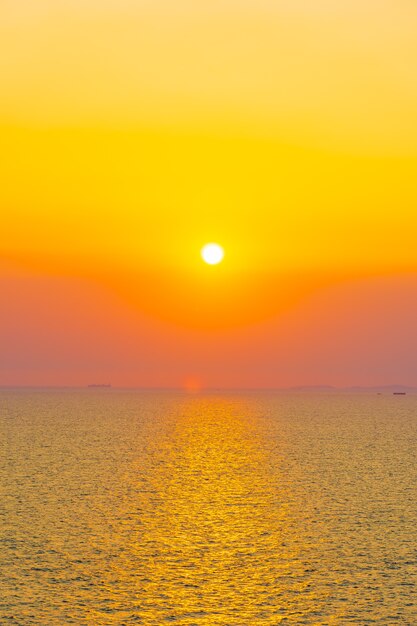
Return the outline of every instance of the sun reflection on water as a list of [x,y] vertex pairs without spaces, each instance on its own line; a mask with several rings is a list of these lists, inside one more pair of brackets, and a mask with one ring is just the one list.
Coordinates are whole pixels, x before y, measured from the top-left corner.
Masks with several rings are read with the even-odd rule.
[[184,626],[241,626],[364,623],[373,621],[390,626],[395,615],[401,623],[417,623],[411,596],[417,573],[414,549],[416,543],[415,450],[415,399],[406,397],[402,404],[382,397],[288,397],[264,394],[229,395],[130,393],[5,393],[0,396],[7,454],[0,461],[0,469],[5,480],[4,516],[0,516],[0,528],[3,539],[0,621],[22,624],[161,625],[172,622]]
[[[306,541],[295,504],[276,462],[262,439],[262,425],[251,407],[222,399],[197,397],[185,400],[180,409],[181,417],[167,434],[162,447],[158,443],[158,453],[150,475],[145,508],[148,514],[136,547],[138,558],[146,561],[146,581],[138,586],[137,593],[149,623],[161,623],[162,616],[188,624],[255,624],[258,619],[264,624],[277,624],[290,610],[297,614],[298,596],[303,593],[304,613],[309,602],[317,608],[318,600],[307,581],[300,578],[300,558]],[[286,443],[280,438],[271,452],[277,454]],[[288,579],[298,580],[292,593],[288,593]],[[287,580],[282,588],[280,577]]]

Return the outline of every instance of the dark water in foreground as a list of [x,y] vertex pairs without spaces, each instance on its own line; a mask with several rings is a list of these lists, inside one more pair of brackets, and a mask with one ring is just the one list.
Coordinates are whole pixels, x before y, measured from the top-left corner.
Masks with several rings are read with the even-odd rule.
[[289,624],[417,624],[417,463],[417,396],[315,395],[194,395],[100,391],[80,392],[0,392],[2,497],[1,534],[0,623],[62,625],[162,624],[241,626]]

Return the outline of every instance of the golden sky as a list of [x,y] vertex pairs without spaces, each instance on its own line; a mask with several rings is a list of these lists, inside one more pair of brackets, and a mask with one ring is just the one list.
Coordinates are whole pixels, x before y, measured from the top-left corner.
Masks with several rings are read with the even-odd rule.
[[[0,11],[0,130],[2,139],[0,200],[2,277],[9,277],[10,263],[28,274],[54,280],[87,280],[147,319],[172,325],[172,333],[241,328],[253,323],[279,325],[283,312],[304,306],[311,294],[355,281],[405,276],[416,271],[417,185],[417,5],[411,1],[227,0],[220,2],[104,0],[3,0]],[[218,240],[226,249],[225,263],[215,269],[202,266],[199,251],[203,243]],[[188,369],[204,369],[204,358],[195,354]],[[42,328],[45,313],[35,307],[33,314]],[[101,315],[93,299],[87,307]],[[44,300],[55,301],[52,291]]]

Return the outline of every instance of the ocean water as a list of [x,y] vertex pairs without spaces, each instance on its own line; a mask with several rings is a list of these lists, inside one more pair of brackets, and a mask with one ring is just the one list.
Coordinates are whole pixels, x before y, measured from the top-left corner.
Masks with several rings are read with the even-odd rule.
[[94,390],[88,391],[0,391],[1,443],[1,536],[0,624],[90,625],[109,626],[114,624],[250,626],[288,624],[417,624],[417,396],[364,395],[202,394],[161,393]]

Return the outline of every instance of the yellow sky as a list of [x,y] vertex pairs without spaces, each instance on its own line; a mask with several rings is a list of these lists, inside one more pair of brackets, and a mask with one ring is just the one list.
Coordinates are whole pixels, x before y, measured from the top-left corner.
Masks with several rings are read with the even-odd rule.
[[335,2],[311,0],[275,1],[224,0],[220,2],[199,3],[174,0],[143,2],[128,0],[93,1],[89,0],[6,0],[1,9],[2,119],[13,122],[48,124],[140,125],[146,122],[184,123],[249,126],[251,130],[288,138],[340,146],[340,142],[356,149],[415,153],[417,130],[415,111],[417,103],[416,57],[417,6],[409,0],[390,1],[350,0]]
[[[210,385],[257,386],[327,382],[337,383],[415,381],[415,279],[408,274],[417,271],[417,4],[412,0],[21,0],[0,1],[0,345],[0,384],[86,384],[97,379],[123,384],[175,385],[194,377]],[[209,240],[224,245],[225,262],[213,268],[202,263],[199,250]]]
[[134,269],[141,266],[187,266],[205,240],[219,240],[229,250],[228,261],[237,268],[289,271],[312,269],[365,270],[415,269],[417,261],[413,245],[417,194],[414,178],[417,161],[417,5],[409,1],[238,1],[201,3],[176,1],[6,0],[0,10],[0,123],[3,141],[1,203],[4,216],[0,244],[5,254],[48,255],[68,258],[70,263],[105,263]]

